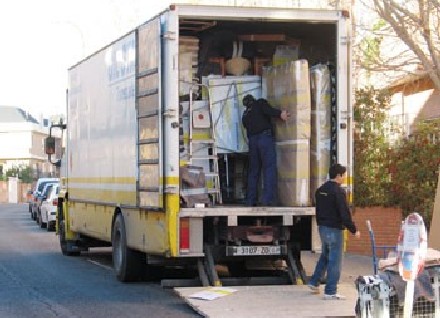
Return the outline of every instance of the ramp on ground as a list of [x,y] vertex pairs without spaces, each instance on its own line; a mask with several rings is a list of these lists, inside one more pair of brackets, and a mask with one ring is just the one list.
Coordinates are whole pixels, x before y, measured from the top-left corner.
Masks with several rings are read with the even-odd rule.
[[323,300],[323,294],[317,295],[311,294],[307,286],[303,285],[259,286],[237,286],[229,287],[238,290],[234,293],[211,301],[194,299],[189,296],[210,287],[195,287],[175,288],[176,293],[186,301],[190,306],[204,317],[217,318],[241,318],[274,317],[279,318],[290,317],[355,317],[355,306],[357,298],[357,293],[354,284],[339,284],[338,289],[339,293],[343,294],[347,298],[344,300]]

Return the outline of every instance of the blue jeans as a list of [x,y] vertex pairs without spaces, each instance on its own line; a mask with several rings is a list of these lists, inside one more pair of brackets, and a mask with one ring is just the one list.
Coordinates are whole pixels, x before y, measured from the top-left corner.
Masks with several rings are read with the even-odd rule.
[[327,276],[325,288],[325,294],[330,295],[336,294],[337,290],[337,285],[340,279],[343,247],[343,231],[339,229],[323,226],[319,226],[319,232],[322,245],[322,251],[319,259],[316,265],[315,270],[309,282],[310,285],[318,286],[320,284],[320,280],[327,271]]
[[275,204],[277,183],[276,158],[276,153],[274,139],[269,130],[258,134],[248,136],[249,144],[249,170],[247,188],[247,198],[246,202],[249,207],[257,204],[257,194],[260,175],[262,171],[263,177],[263,193],[261,203],[264,205],[271,205]]

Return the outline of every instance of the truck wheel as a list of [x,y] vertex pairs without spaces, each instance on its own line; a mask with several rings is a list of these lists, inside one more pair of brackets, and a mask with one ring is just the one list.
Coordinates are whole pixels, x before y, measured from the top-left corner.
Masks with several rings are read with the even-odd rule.
[[69,249],[69,245],[66,239],[65,230],[65,222],[63,221],[61,221],[59,225],[59,237],[61,250],[63,255],[68,256],[78,256],[80,255],[80,251],[72,251]]
[[137,281],[143,279],[143,270],[145,265],[142,261],[143,257],[141,256],[144,254],[133,250],[127,246],[125,223],[122,214],[117,214],[113,227],[112,236],[112,252],[113,266],[117,279],[122,282]]

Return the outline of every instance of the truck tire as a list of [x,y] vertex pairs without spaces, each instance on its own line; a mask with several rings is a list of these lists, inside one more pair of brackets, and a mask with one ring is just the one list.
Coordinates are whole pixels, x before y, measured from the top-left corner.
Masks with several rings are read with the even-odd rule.
[[117,279],[122,282],[129,282],[142,280],[144,275],[143,271],[146,265],[143,261],[143,253],[135,251],[127,246],[125,222],[122,215],[118,214],[115,219],[112,234],[112,252],[113,266]]

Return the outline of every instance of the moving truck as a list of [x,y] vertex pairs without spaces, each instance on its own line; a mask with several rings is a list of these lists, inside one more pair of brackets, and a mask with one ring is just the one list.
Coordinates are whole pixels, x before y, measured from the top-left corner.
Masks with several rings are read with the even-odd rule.
[[[61,160],[62,181],[57,218],[61,250],[65,255],[77,255],[91,247],[112,245],[114,271],[120,281],[130,281],[153,274],[155,268],[172,264],[197,268],[203,285],[221,285],[216,265],[226,265],[232,276],[246,275],[250,264],[279,261],[286,265],[291,282],[305,278],[298,251],[318,248],[313,202],[313,192],[326,178],[329,165],[338,162],[348,167],[349,181],[352,167],[352,114],[350,80],[350,25],[348,12],[335,10],[184,5],[174,5],[70,68],[68,72],[67,122],[55,125],[50,129],[66,129],[64,154]],[[241,122],[243,111],[242,99],[247,94],[266,99],[276,108],[288,109],[291,115],[287,122],[273,121],[273,130],[276,140],[278,176],[277,205],[246,207],[248,156],[247,136]],[[54,141],[51,135],[46,142],[46,153],[54,154]]]

